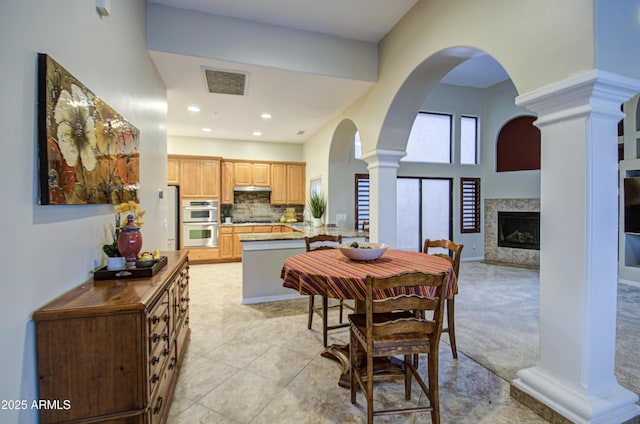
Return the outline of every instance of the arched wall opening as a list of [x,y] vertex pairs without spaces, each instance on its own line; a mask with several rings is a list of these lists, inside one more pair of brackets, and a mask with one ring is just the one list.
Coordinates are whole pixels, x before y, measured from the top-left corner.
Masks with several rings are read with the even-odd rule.
[[345,227],[354,228],[354,204],[355,200],[354,175],[358,173],[367,173],[366,163],[360,159],[356,159],[354,146],[355,136],[358,131],[355,123],[349,119],[345,119],[338,124],[333,134],[329,154],[329,161],[327,181],[328,193],[327,223],[337,223],[336,214],[346,214]]

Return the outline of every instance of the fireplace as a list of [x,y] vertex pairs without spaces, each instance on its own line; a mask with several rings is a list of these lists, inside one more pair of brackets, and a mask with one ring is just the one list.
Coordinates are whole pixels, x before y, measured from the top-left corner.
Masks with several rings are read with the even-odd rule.
[[540,250],[540,216],[539,212],[520,212],[514,211],[504,212],[498,211],[498,246],[514,248]]

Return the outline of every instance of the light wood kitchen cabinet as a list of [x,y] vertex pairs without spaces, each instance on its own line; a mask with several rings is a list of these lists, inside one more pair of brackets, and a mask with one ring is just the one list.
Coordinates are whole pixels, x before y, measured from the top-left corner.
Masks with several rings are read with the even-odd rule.
[[271,170],[272,174],[271,178],[272,182],[272,190],[270,198],[270,203],[276,205],[283,205],[287,204],[287,192],[288,194],[287,185],[287,165],[283,163],[273,163]]
[[218,199],[220,194],[220,160],[216,159],[181,158],[179,163],[180,169],[180,181],[179,179],[181,197],[194,198]]
[[219,258],[219,247],[201,247],[199,248],[189,248],[189,254],[190,262],[195,264],[198,263],[209,263],[213,262]]
[[35,328],[39,399],[68,401],[71,408],[44,408],[39,411],[39,423],[120,423],[153,424],[166,422],[189,338],[189,266],[186,250],[163,253],[169,262],[153,276],[148,278],[88,281],[70,290],[33,313]]
[[287,196],[288,204],[305,205],[305,165],[295,164],[289,164],[287,167]]
[[168,157],[167,170],[167,185],[178,185],[180,177],[180,162],[178,158]]
[[206,159],[201,161],[201,171],[200,192],[200,196],[205,198],[218,199],[220,194],[220,160],[212,160]]
[[233,258],[233,227],[220,227],[219,247],[220,255],[220,259],[225,260],[229,260]]
[[234,163],[226,161],[222,161],[221,166],[221,204],[234,204]]
[[252,186],[271,187],[271,163],[233,162],[234,166],[234,186]]
[[233,226],[233,254],[232,259],[242,259],[242,243],[238,239],[238,234],[249,233],[253,232],[253,226]]
[[272,180],[272,190],[270,200],[271,204],[286,205],[305,205],[305,164],[297,164],[274,163],[271,168]]

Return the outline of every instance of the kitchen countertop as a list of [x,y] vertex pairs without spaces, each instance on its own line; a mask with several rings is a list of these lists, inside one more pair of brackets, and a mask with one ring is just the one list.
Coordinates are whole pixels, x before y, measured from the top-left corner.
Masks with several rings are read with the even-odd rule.
[[246,226],[279,225],[306,225],[303,223],[282,223],[278,221],[273,221],[275,222],[235,222],[229,223],[221,222],[220,225],[223,226]]
[[[302,240],[306,237],[322,234],[331,235],[342,235],[343,238],[361,238],[368,237],[368,233],[349,228],[327,227],[328,226],[318,227],[312,227],[302,223],[292,224],[283,223],[282,225],[287,225],[295,230],[292,232],[258,233],[254,233],[238,234],[238,240],[242,242],[272,241],[283,240]],[[248,225],[261,225],[259,224],[245,224]]]

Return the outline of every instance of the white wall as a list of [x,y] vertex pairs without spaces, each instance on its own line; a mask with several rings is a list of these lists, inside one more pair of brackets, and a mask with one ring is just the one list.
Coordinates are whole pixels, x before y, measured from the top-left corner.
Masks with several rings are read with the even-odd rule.
[[299,162],[303,161],[302,154],[303,148],[301,144],[287,143],[263,143],[251,141],[235,140],[225,140],[204,138],[173,136],[169,136],[168,139],[167,149],[169,154],[177,154],[203,156],[217,156],[229,159],[260,160],[269,161],[284,161]]
[[482,189],[484,198],[540,198],[540,170],[503,172],[496,172],[496,143],[499,132],[506,123],[515,117],[523,115],[534,116],[529,110],[515,105],[515,98],[518,94],[511,81],[506,81],[488,89],[486,93],[486,101],[485,114],[483,118],[483,135],[482,158],[484,172]]
[[[479,126],[480,148],[478,165],[459,165],[459,125],[454,125],[454,164],[432,164],[414,163],[401,161],[397,176],[414,177],[430,177],[453,178],[453,215],[454,240],[465,245],[462,256],[466,259],[484,257],[484,232],[460,234],[459,215],[459,177],[481,177],[481,198],[540,198],[539,171],[523,171],[503,173],[495,173],[496,140],[501,127],[514,117],[524,114],[531,115],[528,110],[515,106],[516,90],[510,80],[486,89],[481,89],[440,84],[433,88],[421,107],[423,111],[452,114],[454,118],[454,123],[458,123],[460,115],[479,117]],[[341,123],[336,129],[332,142],[341,146],[332,145],[328,170],[330,182],[329,195],[328,222],[334,223],[336,213],[348,213],[347,225],[353,225],[354,203],[353,174],[358,173],[368,173],[365,162],[354,158],[353,140],[341,140],[349,135],[341,128],[347,124]],[[319,167],[313,167],[312,172],[318,172]]]
[[[4,306],[0,311],[2,341],[0,345],[2,360],[0,367],[0,400],[33,400],[36,396],[35,346],[31,313],[48,301],[88,279],[90,271],[105,259],[100,246],[105,240],[107,224],[112,222],[113,210],[112,205],[39,206],[37,202],[36,79],[37,52],[47,53],[140,130],[141,174],[141,203],[147,214],[143,228],[144,248],[165,246],[164,220],[167,206],[157,198],[156,190],[166,185],[166,91],[148,56],[145,41],[145,1],[112,0],[112,15],[101,19],[96,13],[95,2],[83,0],[23,0],[0,3],[0,41],[3,53],[0,57],[0,74],[3,78],[3,94],[0,99],[0,123],[4,134],[0,138],[3,149],[0,183],[3,205],[0,215],[3,244],[0,266]],[[37,423],[37,410],[4,410],[0,411],[1,423]]]

